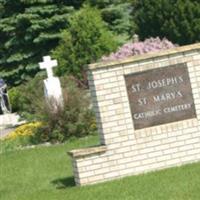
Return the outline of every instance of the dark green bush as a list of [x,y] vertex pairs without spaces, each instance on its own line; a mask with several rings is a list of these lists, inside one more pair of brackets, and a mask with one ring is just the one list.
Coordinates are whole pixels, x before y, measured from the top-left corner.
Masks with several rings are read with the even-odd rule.
[[199,41],[200,41],[200,2],[197,0],[186,0],[188,1],[182,0],[143,0],[141,1],[136,1],[136,6],[133,14],[135,17],[135,21],[139,28],[138,32],[141,39],[158,36],[162,38],[164,37],[168,38],[172,42],[180,44],[180,45],[185,44],[193,43]]

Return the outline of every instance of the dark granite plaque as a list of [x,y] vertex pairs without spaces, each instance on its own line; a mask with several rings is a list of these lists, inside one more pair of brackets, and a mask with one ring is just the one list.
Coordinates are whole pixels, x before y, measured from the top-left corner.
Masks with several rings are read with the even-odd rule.
[[182,62],[182,64],[175,65],[146,71],[143,72],[126,75],[125,78],[133,120],[135,129],[140,129],[157,125],[178,121],[192,118],[196,118],[196,113],[188,71],[186,64]]

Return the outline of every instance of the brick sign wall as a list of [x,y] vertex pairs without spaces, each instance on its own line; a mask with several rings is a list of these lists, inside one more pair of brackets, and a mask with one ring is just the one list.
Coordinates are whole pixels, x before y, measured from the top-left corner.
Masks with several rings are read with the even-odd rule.
[[195,44],[153,54],[148,54],[117,62],[101,63],[90,65],[88,75],[89,82],[93,104],[96,114],[101,144],[100,146],[91,148],[71,151],[75,180],[77,185],[83,185],[96,183],[122,177],[175,166],[200,160],[200,44]]

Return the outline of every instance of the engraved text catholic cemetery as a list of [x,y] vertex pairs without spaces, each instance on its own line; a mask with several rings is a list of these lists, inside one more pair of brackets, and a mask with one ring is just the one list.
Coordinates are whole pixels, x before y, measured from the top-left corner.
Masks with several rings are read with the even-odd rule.
[[138,129],[170,122],[182,120],[196,117],[190,82],[186,64],[182,63],[177,66],[172,66],[159,69],[150,70],[145,72],[127,75],[125,79],[126,81],[128,93],[134,124],[135,129]]

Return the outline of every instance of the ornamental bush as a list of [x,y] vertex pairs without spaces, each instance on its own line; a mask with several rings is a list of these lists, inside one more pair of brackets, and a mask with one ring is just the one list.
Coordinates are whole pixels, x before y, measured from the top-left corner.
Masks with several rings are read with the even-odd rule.
[[157,37],[158,38],[151,38],[144,40],[146,41],[133,42],[129,42],[120,47],[117,52],[113,53],[112,53],[108,56],[104,56],[103,55],[102,60],[106,61],[110,60],[114,60],[121,59],[131,56],[143,54],[150,52],[157,52],[161,50],[172,48],[176,46],[173,43],[166,39],[161,39]]
[[93,112],[91,108],[91,104],[87,90],[80,89],[71,77],[64,77],[60,80],[62,81],[63,91],[64,103],[63,107],[57,106],[57,110],[52,110],[52,108],[45,104],[38,114],[43,117],[41,119],[46,125],[38,135],[41,139],[41,141],[46,142],[48,141],[53,142],[62,142],[66,140],[71,137],[82,137],[96,132],[96,126],[95,117]]
[[43,125],[38,128],[31,140],[33,144],[44,142],[63,142],[71,137],[82,137],[96,132],[96,124],[94,114],[92,110],[91,105],[90,99],[87,90],[80,89],[75,81],[73,77],[66,76],[61,78],[61,82],[63,90],[64,98],[64,106],[62,107],[57,106],[57,110],[52,110],[52,107],[47,104],[45,100],[43,89],[42,77],[38,75],[31,81],[25,84],[18,87],[11,92],[12,96],[11,97],[15,103],[18,113],[24,118],[29,121],[40,121]]
[[[91,105],[87,91],[80,89],[76,86],[76,82],[72,81],[70,77],[63,77],[62,80],[63,90],[64,102],[64,106],[54,105],[54,106],[46,104],[44,105],[43,109],[41,109],[39,113],[40,119],[45,125],[38,131],[36,137],[38,141],[43,142],[62,142],[66,140],[71,137],[82,137],[90,134],[94,134],[96,131],[96,124],[94,114],[91,108]],[[54,109],[51,108],[54,107]],[[54,103],[56,102],[51,102]]]

